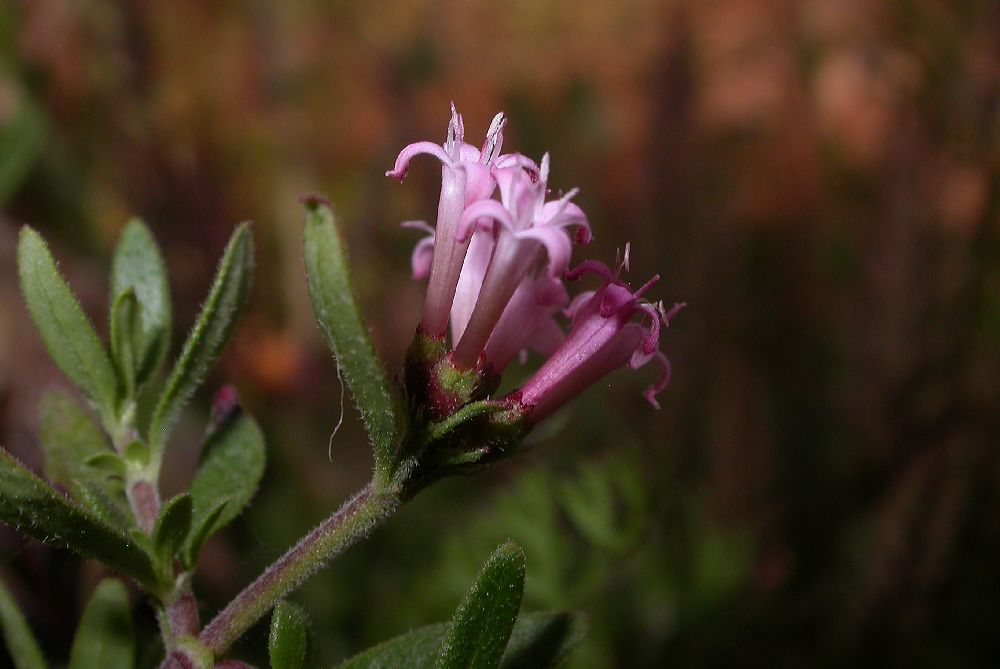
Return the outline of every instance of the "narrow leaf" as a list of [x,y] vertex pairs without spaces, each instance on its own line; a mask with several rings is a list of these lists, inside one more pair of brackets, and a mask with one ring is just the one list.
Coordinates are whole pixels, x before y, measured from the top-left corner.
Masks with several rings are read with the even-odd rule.
[[240,514],[255,494],[264,470],[265,450],[263,435],[255,420],[247,413],[237,409],[236,413],[212,432],[205,444],[200,464],[190,487],[190,492],[194,507],[192,525],[195,529],[185,550],[186,561],[189,565],[195,562],[202,543]]
[[18,252],[18,260],[21,288],[30,313],[53,360],[68,377],[101,412],[102,418],[108,423],[114,418],[117,400],[117,381],[112,364],[100,340],[69,287],[59,272],[47,245],[38,233],[26,226],[21,230]]
[[110,527],[57,492],[23,466],[6,451],[0,451],[0,520],[9,524],[17,531],[49,544],[74,551],[85,557],[96,559],[124,574],[131,576],[148,588],[155,590],[158,586],[153,565],[149,557],[132,538]]
[[[582,615],[559,612],[537,612],[521,616],[516,623],[507,649],[500,664],[501,669],[552,669],[560,666],[582,639],[584,628]],[[364,651],[341,664],[337,669],[430,669],[435,666],[440,648],[448,630],[447,624],[436,624],[417,629]]]
[[437,665],[442,669],[493,669],[498,666],[520,610],[525,574],[525,557],[522,549],[516,544],[508,542],[497,549],[484,566],[473,586],[457,609],[441,647]]
[[565,612],[537,612],[523,615],[519,618],[512,634],[500,665],[501,669],[547,669],[561,666],[582,641],[586,631],[585,619],[581,614]]
[[245,223],[237,227],[228,244],[220,263],[207,299],[198,318],[168,379],[166,387],[152,416],[148,440],[154,453],[160,452],[181,410],[202,382],[221,352],[231,333],[249,294],[253,263],[253,247],[249,224]]
[[46,663],[37,642],[34,637],[16,602],[3,583],[0,580],[0,621],[6,646],[16,669],[46,669]]
[[346,250],[336,227],[332,210],[316,197],[306,201],[304,252],[309,291],[317,321],[337,359],[337,363],[360,411],[373,446],[376,474],[383,477],[389,477],[400,429],[398,409],[381,363],[372,345],[366,325],[355,302]]
[[164,263],[158,247],[146,225],[138,219],[132,219],[123,230],[112,261],[111,278],[111,294],[115,298],[131,288],[134,293],[140,309],[141,345],[136,361],[136,383],[140,384],[151,376],[162,362],[169,348],[171,325],[171,311],[169,289]]
[[152,533],[153,548],[164,563],[169,564],[189,534],[192,520],[192,500],[189,494],[185,493],[176,496],[164,504],[156,520]]
[[110,323],[110,343],[112,357],[122,385],[125,389],[125,397],[134,398],[144,338],[141,321],[140,307],[133,289],[129,288],[118,295],[112,304]]
[[308,618],[304,611],[295,604],[283,600],[276,605],[272,614],[269,642],[269,653],[271,669],[301,669],[305,660],[307,649],[307,632]]
[[95,472],[100,472],[107,476],[111,476],[119,478],[123,478],[126,474],[127,466],[120,456],[110,452],[101,452],[88,457],[85,461],[85,465]]
[[104,479],[104,475],[93,470],[86,462],[89,457],[102,453],[110,452],[110,446],[103,432],[86,409],[70,394],[61,390],[51,390],[42,395],[39,406],[40,414],[39,438],[45,457],[45,473],[48,479],[63,486],[75,497],[79,497],[81,482]]
[[116,579],[105,579],[96,588],[84,611],[71,651],[68,669],[132,669],[135,658],[135,648],[128,596],[124,585]]
[[116,485],[108,483],[102,484],[94,482],[87,481],[79,483],[78,487],[81,503],[108,526],[126,533],[130,530],[135,528],[135,519],[127,505],[128,503],[120,483]]

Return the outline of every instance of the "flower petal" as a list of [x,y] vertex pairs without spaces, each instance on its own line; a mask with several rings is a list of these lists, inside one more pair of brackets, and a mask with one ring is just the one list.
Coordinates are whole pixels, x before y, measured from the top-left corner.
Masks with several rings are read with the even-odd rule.
[[477,224],[481,219],[496,221],[509,228],[513,229],[513,224],[510,213],[498,202],[494,200],[480,200],[469,205],[465,208],[459,221],[455,239],[462,244],[468,241],[476,230]]
[[451,160],[443,147],[432,142],[426,141],[421,141],[406,146],[398,155],[393,169],[386,172],[386,176],[401,181],[404,179],[409,168],[409,162],[415,156],[424,154],[433,156],[439,159],[443,164],[448,165],[453,164]]
[[572,244],[567,234],[559,228],[541,227],[535,227],[519,231],[515,235],[518,240],[526,240],[530,239],[539,242],[544,246],[548,259],[548,272],[551,277],[561,277],[567,269],[572,253]]

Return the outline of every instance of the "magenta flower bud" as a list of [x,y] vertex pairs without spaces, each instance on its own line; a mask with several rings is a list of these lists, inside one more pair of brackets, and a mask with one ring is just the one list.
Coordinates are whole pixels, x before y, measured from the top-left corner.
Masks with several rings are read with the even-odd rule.
[[[670,365],[665,355],[657,349],[661,323],[665,325],[684,305],[679,303],[667,312],[660,303],[651,304],[641,297],[660,277],[655,276],[635,292],[620,277],[620,270],[628,264],[628,249],[625,258],[614,271],[598,261],[587,261],[567,274],[567,279],[575,279],[587,271],[603,276],[604,284],[595,291],[582,294],[573,300],[566,311],[571,318],[570,331],[565,340],[533,376],[511,397],[529,410],[529,421],[539,421],[612,371],[627,365],[634,369],[654,360],[661,368],[660,377],[643,394],[654,407],[659,408],[656,396],[670,380]],[[640,321],[632,322],[636,315],[640,316]]]
[[[507,121],[500,112],[494,118],[481,151],[464,142],[464,121],[452,103],[452,115],[445,144],[439,145],[427,141],[410,144],[401,151],[392,170],[386,171],[386,176],[402,180],[408,171],[410,160],[417,155],[426,154],[438,158],[442,165],[442,180],[433,250],[429,265],[429,281],[420,328],[432,336],[441,336],[445,332],[459,276],[468,247],[468,238],[460,242],[457,238],[459,221],[465,206],[490,197],[496,185],[492,172],[494,166],[504,163],[508,158],[499,155],[503,140],[503,129]],[[414,254],[414,274],[424,273],[427,243]]]
[[570,201],[577,191],[572,190],[557,201],[545,202],[550,159],[546,153],[536,176],[530,161],[515,159],[512,166],[494,169],[494,173],[500,186],[500,202],[488,199],[469,204],[460,218],[457,243],[467,242],[477,230],[493,229],[495,237],[495,244],[472,313],[452,355],[453,363],[460,369],[471,369],[479,363],[494,330],[522,280],[537,267],[544,266],[549,277],[555,279],[561,276],[568,266],[572,250],[572,241],[564,228],[577,225],[577,239],[585,244],[591,239],[588,219],[581,209]]

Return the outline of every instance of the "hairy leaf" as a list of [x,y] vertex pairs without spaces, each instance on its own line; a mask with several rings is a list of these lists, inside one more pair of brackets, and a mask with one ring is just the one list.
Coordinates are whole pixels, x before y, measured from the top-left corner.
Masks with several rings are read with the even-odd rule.
[[307,649],[307,634],[308,618],[304,611],[296,605],[284,600],[276,605],[272,614],[269,641],[269,653],[271,669],[301,669],[305,660]]
[[85,557],[93,558],[124,574],[131,576],[148,588],[154,590],[158,588],[154,566],[149,557],[132,538],[110,527],[89,512],[71,502],[32,473],[5,451],[0,451],[0,520],[9,524],[17,531],[49,544],[74,551]]
[[68,669],[132,669],[136,654],[127,592],[123,584],[115,579],[104,579],[97,587],[84,610],[79,627],[72,646]]
[[[581,641],[585,628],[582,615],[560,612],[536,612],[521,616],[516,623],[507,648],[500,664],[501,669],[553,669],[562,665],[572,651]],[[337,669],[430,669],[436,666],[439,651],[448,629],[448,624],[436,624],[417,629],[364,651],[341,664]]]
[[263,435],[255,420],[247,412],[240,411],[214,430],[206,441],[200,464],[190,487],[194,508],[192,523],[193,530],[185,550],[185,560],[188,565],[193,565],[203,542],[239,515],[255,494],[265,466],[265,448]]
[[210,291],[197,320],[169,377],[164,391],[151,418],[148,440],[154,452],[158,453],[162,450],[170,431],[184,406],[202,382],[221,352],[231,333],[249,294],[253,264],[253,246],[249,223],[243,223],[235,230],[220,262]]
[[329,206],[316,198],[307,200],[304,239],[304,257],[310,295],[317,321],[336,357],[338,366],[362,416],[374,449],[376,475],[384,478],[389,477],[399,433],[399,412],[382,365],[371,342],[367,327],[355,302],[346,250],[336,227],[333,214]]
[[158,247],[148,228],[141,220],[133,219],[127,223],[122,232],[112,260],[111,277],[111,296],[115,301],[128,290],[133,291],[139,307],[139,319],[141,326],[141,341],[135,362],[135,380],[137,385],[148,379],[162,362],[168,352],[172,319],[168,281],[164,263]]
[[37,232],[26,226],[21,230],[18,252],[18,260],[21,288],[30,313],[53,360],[68,377],[98,409],[107,425],[113,421],[116,411],[118,387],[114,368],[99,338],[61,274],[45,242]]
[[497,549],[484,566],[476,581],[461,603],[452,619],[438,658],[438,666],[442,669],[493,669],[498,666],[519,613],[525,578],[525,557],[521,547],[509,541]]
[[8,652],[16,669],[46,669],[47,665],[38,644],[16,602],[0,580],[0,623]]
[[143,344],[143,336],[139,304],[132,288],[128,288],[117,296],[112,305],[110,323],[110,341],[111,355],[127,398],[134,398]]
[[153,547],[156,553],[164,564],[170,564],[174,556],[187,538],[191,528],[192,518],[192,498],[187,492],[174,497],[163,506],[156,520],[152,533]]
[[45,474],[52,481],[61,485],[79,499],[81,483],[88,481],[102,480],[105,476],[86,464],[87,459],[97,454],[110,452],[110,445],[106,437],[89,412],[69,393],[61,390],[50,390],[43,394],[39,404],[40,418],[39,438],[45,457]]

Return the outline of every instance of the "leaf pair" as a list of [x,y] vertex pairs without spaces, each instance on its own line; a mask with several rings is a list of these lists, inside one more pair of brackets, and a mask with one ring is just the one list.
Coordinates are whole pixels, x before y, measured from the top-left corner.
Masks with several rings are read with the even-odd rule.
[[[120,581],[113,579],[105,579],[98,585],[85,608],[71,649],[68,669],[132,669],[136,656],[131,616],[127,591]],[[4,586],[0,582],[0,623],[9,653],[16,669],[46,669],[48,665],[38,645],[16,603]]]
[[344,662],[338,669],[496,669],[543,669],[559,666],[583,638],[584,624],[581,616],[562,612],[541,612],[518,617],[524,585],[525,565],[523,550],[515,544],[508,542],[497,549],[484,566],[476,581],[459,606],[450,623],[424,627],[374,647]]

